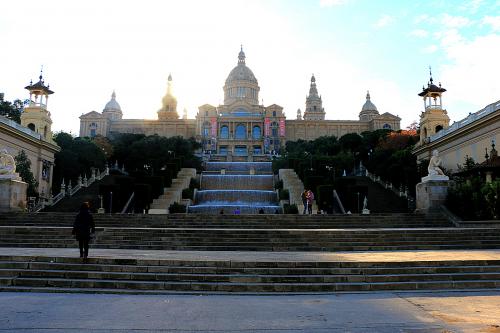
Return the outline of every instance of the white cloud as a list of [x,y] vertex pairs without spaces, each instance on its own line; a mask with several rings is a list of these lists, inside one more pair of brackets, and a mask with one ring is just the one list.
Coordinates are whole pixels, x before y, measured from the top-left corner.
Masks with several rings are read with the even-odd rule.
[[465,4],[459,7],[460,10],[469,12],[470,13],[474,14],[477,12],[483,1],[484,0],[468,0],[470,1],[465,2]]
[[[454,120],[458,120],[469,112],[475,112],[490,103],[494,102],[500,98],[500,91],[498,87],[498,77],[500,77],[500,67],[491,65],[496,63],[500,57],[500,35],[496,34],[477,37],[469,41],[462,40],[454,44],[447,46],[446,51],[447,57],[451,60],[451,64],[442,67],[441,78],[444,87],[448,89],[447,97],[449,108]],[[458,114],[453,114],[454,109],[463,109],[463,105],[468,105],[473,108]],[[471,87],[478,87],[478,89],[471,89]]]
[[430,33],[426,30],[422,29],[416,29],[412,31],[411,30],[410,35],[415,37],[424,38],[428,36],[429,34]]
[[473,22],[471,20],[465,17],[461,16],[452,16],[446,13],[442,16],[441,22],[443,25],[449,28],[461,28],[469,25]]
[[320,0],[320,7],[331,7],[346,4],[348,0]]
[[500,32],[500,16],[485,16],[482,20],[482,24],[491,26],[492,30]]
[[375,22],[374,26],[377,28],[382,28],[389,25],[390,24],[394,21],[394,18],[392,16],[385,14],[376,22]]
[[430,54],[436,52],[438,50],[438,46],[434,45],[431,45],[426,47],[421,50],[422,53]]

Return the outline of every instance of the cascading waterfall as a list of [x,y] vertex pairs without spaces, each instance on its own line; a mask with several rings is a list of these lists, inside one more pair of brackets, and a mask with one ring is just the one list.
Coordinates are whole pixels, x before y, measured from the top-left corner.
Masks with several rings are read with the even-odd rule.
[[[238,209],[241,214],[258,214],[261,210],[266,214],[282,213],[277,194],[273,189],[273,183],[272,164],[269,162],[207,162],[202,177],[201,189],[196,194],[194,202],[188,209],[188,213],[219,214],[222,210],[224,214],[234,214]],[[223,168],[228,173],[220,173]]]

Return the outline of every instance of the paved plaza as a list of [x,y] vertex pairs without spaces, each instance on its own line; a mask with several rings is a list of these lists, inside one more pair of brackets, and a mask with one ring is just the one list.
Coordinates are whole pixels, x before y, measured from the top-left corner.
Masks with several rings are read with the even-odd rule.
[[0,331],[20,333],[45,332],[49,333],[70,332],[76,333],[85,332],[103,333],[130,332],[212,332],[243,332],[247,333],[292,332],[324,333],[329,332],[484,332],[491,333],[500,332],[500,292],[415,293],[338,294],[334,295],[257,296],[139,295],[103,295],[19,293],[0,293]]

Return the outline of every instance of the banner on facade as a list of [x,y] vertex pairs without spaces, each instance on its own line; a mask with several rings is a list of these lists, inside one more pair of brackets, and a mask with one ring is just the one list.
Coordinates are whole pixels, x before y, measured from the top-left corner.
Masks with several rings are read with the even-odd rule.
[[212,137],[216,137],[217,135],[217,121],[215,117],[211,118],[211,135]]
[[285,119],[280,119],[279,124],[279,130],[280,136],[285,136]]
[[267,137],[271,136],[270,135],[270,120],[269,118],[265,118],[264,125],[264,135]]

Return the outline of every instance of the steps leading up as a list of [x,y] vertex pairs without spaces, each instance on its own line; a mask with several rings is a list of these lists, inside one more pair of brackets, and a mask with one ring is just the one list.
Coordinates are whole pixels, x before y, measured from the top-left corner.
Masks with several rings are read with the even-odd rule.
[[500,287],[500,260],[475,260],[388,262],[333,262],[283,261],[277,262],[212,260],[155,260],[98,258],[90,259],[89,264],[82,264],[78,258],[30,256],[0,256],[0,290],[9,291],[120,293],[152,293],[156,294],[167,293],[312,293],[380,291],[395,290],[443,290],[466,289],[488,289]]

